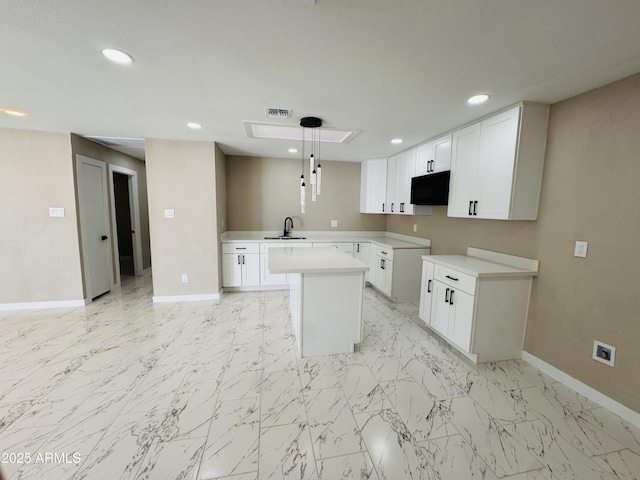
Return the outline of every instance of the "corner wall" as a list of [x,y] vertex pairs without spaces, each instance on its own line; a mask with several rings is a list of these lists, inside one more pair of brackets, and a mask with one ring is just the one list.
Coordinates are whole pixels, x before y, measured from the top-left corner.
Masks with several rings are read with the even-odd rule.
[[[217,216],[216,195],[216,153],[214,143],[167,140],[161,139],[145,139],[148,190],[151,251],[153,267],[153,297],[172,297],[202,295],[211,298],[220,292]],[[164,218],[164,209],[174,209],[176,218]],[[182,274],[188,274],[189,282],[184,284],[181,279]]]
[[[75,193],[70,138],[69,134],[13,129],[0,129],[0,223],[0,305],[39,302],[83,301],[83,293],[79,238],[77,226]],[[49,217],[49,207],[63,207],[66,215],[61,218]]]

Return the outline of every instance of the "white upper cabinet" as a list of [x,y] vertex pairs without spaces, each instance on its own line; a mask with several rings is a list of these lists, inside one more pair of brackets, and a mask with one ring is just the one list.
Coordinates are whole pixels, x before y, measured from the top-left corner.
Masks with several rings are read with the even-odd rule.
[[398,213],[399,209],[398,205],[399,203],[397,198],[398,190],[397,186],[398,172],[398,165],[397,156],[392,156],[387,159],[386,193],[386,199],[384,209],[383,208],[384,213]]
[[366,160],[361,163],[361,185],[360,208],[360,213],[386,213],[383,211],[386,201],[387,167],[387,159],[375,159],[373,160]]
[[414,215],[414,209],[411,203],[411,178],[415,176],[416,148],[411,148],[400,153],[396,156],[397,160],[396,196],[396,206],[395,213],[409,215]]
[[452,134],[450,133],[446,135],[428,142],[417,147],[416,163],[414,176],[421,176],[444,171],[450,170],[451,162],[451,156]]
[[448,216],[511,220],[535,220],[537,216],[546,144],[549,106],[525,103],[454,132],[452,142],[451,177]]

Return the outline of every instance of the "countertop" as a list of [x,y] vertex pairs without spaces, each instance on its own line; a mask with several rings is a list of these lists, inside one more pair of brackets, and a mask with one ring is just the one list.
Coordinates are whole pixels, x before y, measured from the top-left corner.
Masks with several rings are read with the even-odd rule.
[[349,255],[335,248],[328,247],[308,248],[298,248],[274,247],[269,249],[268,267],[271,273],[337,273],[360,272],[369,271],[369,266]]
[[422,258],[433,263],[454,269],[463,273],[476,277],[532,276],[537,276],[538,272],[539,262],[536,260],[483,250],[470,247],[466,255],[435,255],[423,256]]
[[282,234],[282,231],[276,232],[237,232],[233,231],[224,233],[221,242],[224,243],[238,243],[242,242],[255,243],[276,243],[280,242],[293,243],[344,243],[367,242],[374,243],[392,249],[419,249],[430,248],[430,240],[421,238],[391,233],[377,232],[310,232],[292,230],[291,237],[306,237],[303,239],[289,240],[275,239],[266,239],[263,237],[277,236]]

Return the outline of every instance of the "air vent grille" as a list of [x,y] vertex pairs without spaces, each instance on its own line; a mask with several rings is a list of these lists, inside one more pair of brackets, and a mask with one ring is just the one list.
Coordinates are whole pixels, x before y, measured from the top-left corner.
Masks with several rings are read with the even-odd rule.
[[291,109],[275,108],[271,108],[268,107],[265,109],[266,113],[266,117],[271,118],[291,118]]

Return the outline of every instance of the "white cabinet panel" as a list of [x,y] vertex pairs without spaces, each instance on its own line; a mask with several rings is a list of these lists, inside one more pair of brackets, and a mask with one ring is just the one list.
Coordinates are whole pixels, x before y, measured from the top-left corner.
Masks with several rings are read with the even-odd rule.
[[434,282],[433,291],[431,317],[430,326],[439,333],[446,338],[449,330],[449,322],[450,312],[448,300],[451,289],[444,284],[438,281]]
[[450,311],[449,328],[447,336],[452,342],[465,351],[469,352],[471,344],[471,339],[473,320],[474,297],[462,291],[453,289],[449,292],[449,303]]
[[396,213],[407,215],[414,215],[414,209],[411,203],[411,178],[415,176],[416,149],[413,148],[402,152],[397,155],[396,201]]
[[241,256],[237,254],[223,254],[223,287],[233,287],[242,285],[242,273]]
[[433,292],[434,270],[435,266],[433,263],[423,260],[421,283],[421,288],[419,310],[419,317],[426,325],[430,325],[431,307]]
[[451,156],[452,134],[446,135],[430,141],[417,147],[415,174],[414,176],[421,176],[434,173],[450,170],[451,164]]
[[473,214],[473,202],[477,195],[477,177],[480,142],[481,123],[476,123],[453,133],[450,190],[448,208],[448,217],[466,217]]
[[361,184],[360,207],[360,213],[383,213],[384,205],[386,201],[387,165],[387,159],[374,159],[372,160],[366,160],[361,163]]
[[256,286],[260,285],[260,263],[258,254],[242,254],[242,286]]
[[[371,244],[364,242],[359,242],[354,244],[353,250],[353,254],[355,258],[364,263],[370,266],[371,250]],[[370,281],[370,272],[366,271],[364,275],[365,282]]]
[[397,180],[398,176],[397,165],[398,165],[397,156],[392,156],[387,159],[386,191],[386,198],[383,213],[397,213],[398,209],[397,192]]

